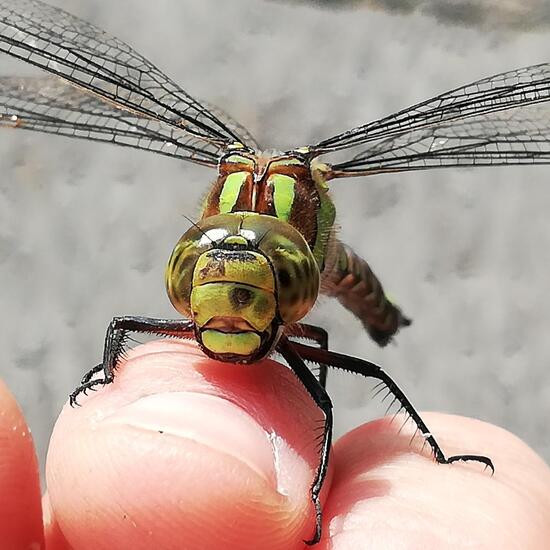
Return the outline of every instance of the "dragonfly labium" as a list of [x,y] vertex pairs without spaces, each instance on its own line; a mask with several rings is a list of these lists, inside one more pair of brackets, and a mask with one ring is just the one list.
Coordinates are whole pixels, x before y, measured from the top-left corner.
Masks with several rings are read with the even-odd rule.
[[[327,469],[332,432],[332,405],[325,388],[326,368],[333,367],[376,379],[387,388],[427,441],[437,462],[478,461],[493,469],[489,458],[476,455],[447,456],[396,383],[377,364],[329,351],[327,334],[323,329],[300,323],[315,303],[319,293],[335,297],[360,320],[376,344],[384,346],[410,321],[388,297],[366,261],[338,239],[334,231],[335,209],[328,190],[328,181],[351,177],[442,168],[550,163],[549,118],[541,109],[550,98],[550,64],[530,66],[479,80],[382,118],[312,144],[280,153],[264,153],[246,129],[219,109],[197,101],[141,55],[121,41],[62,10],[36,0],[0,0],[0,50],[50,73],[30,78],[0,77],[0,126],[37,131],[140,149],[199,164],[217,171],[217,177],[207,197],[200,217],[176,244],[165,273],[169,299],[183,318],[172,320],[137,317],[116,317],[108,326],[102,363],[86,374],[70,399],[73,405],[80,394],[112,382],[129,332],[195,339],[206,355],[227,363],[252,363],[278,351],[326,416],[319,462],[310,490],[315,512],[315,529],[309,543],[319,542],[321,534],[321,506],[319,495]],[[319,380],[306,366],[311,363],[320,365]],[[330,164],[331,153],[340,159]],[[310,346],[297,339],[311,340]]]

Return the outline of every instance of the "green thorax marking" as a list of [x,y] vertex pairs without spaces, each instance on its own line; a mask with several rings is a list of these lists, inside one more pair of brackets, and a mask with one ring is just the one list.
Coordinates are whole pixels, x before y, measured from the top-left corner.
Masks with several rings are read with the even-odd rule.
[[236,204],[243,185],[244,185],[249,174],[246,172],[235,172],[228,175],[226,178],[221,191],[219,199],[219,210],[222,214],[231,212]]
[[241,164],[252,167],[254,166],[254,159],[237,154],[232,154],[223,160],[227,163]]
[[257,155],[240,147],[235,146],[234,150],[221,160],[217,190],[214,190],[206,201],[203,216],[246,211],[274,216],[283,221],[290,224],[302,234],[309,245],[321,272],[324,266],[335,219],[335,207],[329,195],[325,176],[327,166],[316,161],[310,162],[302,156],[307,151],[275,156]]
[[273,199],[276,216],[283,221],[288,222],[294,202],[296,180],[290,176],[282,174],[272,174],[268,179],[268,185],[273,185]]
[[328,245],[331,237],[336,215],[336,211],[335,206],[328,192],[328,185],[325,176],[325,172],[326,165],[320,164],[316,164],[311,167],[312,178],[316,186],[320,201],[320,206],[317,212],[317,235],[313,251],[312,251],[321,271],[323,270],[326,259]]

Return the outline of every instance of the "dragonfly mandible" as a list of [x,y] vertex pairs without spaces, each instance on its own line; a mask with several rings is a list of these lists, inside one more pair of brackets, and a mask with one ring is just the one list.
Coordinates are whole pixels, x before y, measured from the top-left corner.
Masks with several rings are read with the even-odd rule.
[[[366,261],[337,239],[334,228],[335,210],[327,183],[340,178],[442,168],[550,163],[550,152],[547,117],[541,115],[540,104],[550,99],[550,64],[540,64],[489,77],[438,96],[381,119],[357,127],[311,145],[279,153],[265,153],[243,126],[215,107],[196,100],[132,48],[90,24],[38,0],[0,1],[0,50],[50,73],[37,78],[0,77],[0,125],[126,146],[185,160],[217,170],[217,178],[205,201],[200,219],[186,232],[175,247],[165,272],[169,299],[185,319],[170,320],[141,317],[115,317],[108,328],[102,363],[90,371],[70,398],[73,404],[81,393],[112,382],[129,331],[195,339],[205,354],[224,362],[251,363],[279,351],[326,416],[319,463],[310,492],[316,513],[315,531],[309,542],[316,543],[321,537],[321,506],[319,495],[326,474],[332,431],[332,404],[324,386],[327,366],[374,378],[386,386],[429,443],[436,460],[441,463],[474,460],[493,468],[489,458],[475,455],[445,456],[433,435],[396,384],[377,364],[329,351],[326,331],[301,323],[321,293],[335,297],[360,320],[374,341],[383,347],[410,321],[388,297]],[[305,363],[322,365],[318,381]],[[313,340],[319,347],[296,342],[295,336]],[[330,164],[331,154],[340,159]]]

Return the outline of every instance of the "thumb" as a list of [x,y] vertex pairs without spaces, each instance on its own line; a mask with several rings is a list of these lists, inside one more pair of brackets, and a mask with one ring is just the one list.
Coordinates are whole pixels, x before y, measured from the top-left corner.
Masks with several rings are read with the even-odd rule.
[[129,360],[120,365],[113,383],[80,400],[82,407],[73,409],[66,406],[60,415],[52,437],[47,464],[47,485],[52,510],[63,535],[74,549],[210,549],[282,549],[303,548],[303,539],[310,538],[314,527],[309,491],[318,459],[314,433],[323,417],[290,370],[268,359],[252,365],[220,363],[207,358],[190,342],[160,341],[141,346],[129,354]]

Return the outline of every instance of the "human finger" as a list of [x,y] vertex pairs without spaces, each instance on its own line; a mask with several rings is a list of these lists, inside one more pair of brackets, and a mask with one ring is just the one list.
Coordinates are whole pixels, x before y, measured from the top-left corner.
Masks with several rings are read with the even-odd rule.
[[314,525],[309,492],[318,457],[314,433],[322,420],[322,415],[289,369],[269,360],[250,365],[228,364],[210,360],[191,342],[161,341],[136,348],[116,372],[115,382],[80,400],[82,408],[65,407],[54,429],[47,462],[47,483],[51,505],[60,529],[74,549],[203,549],[288,549],[305,547],[302,541],[312,536]]
[[44,525],[44,534],[46,546],[46,550],[72,550],[64,536],[58,524],[50,502],[48,493],[46,492],[42,498],[42,502]]
[[505,430],[477,420],[441,414],[424,414],[423,418],[436,436],[447,456],[468,453],[490,455],[496,469],[493,477],[481,464],[471,463],[436,464],[431,458],[427,449],[422,453],[417,445],[410,445],[410,434],[397,435],[396,425],[387,418],[364,425],[348,434],[335,444],[333,457],[335,472],[330,495],[325,507],[325,532],[327,537],[318,548],[336,550],[386,548],[430,550],[471,549],[543,550],[550,539],[550,469],[527,445]]
[[44,548],[39,472],[34,446],[30,432],[19,407],[4,383],[0,380],[0,547],[6,550],[38,550]]

